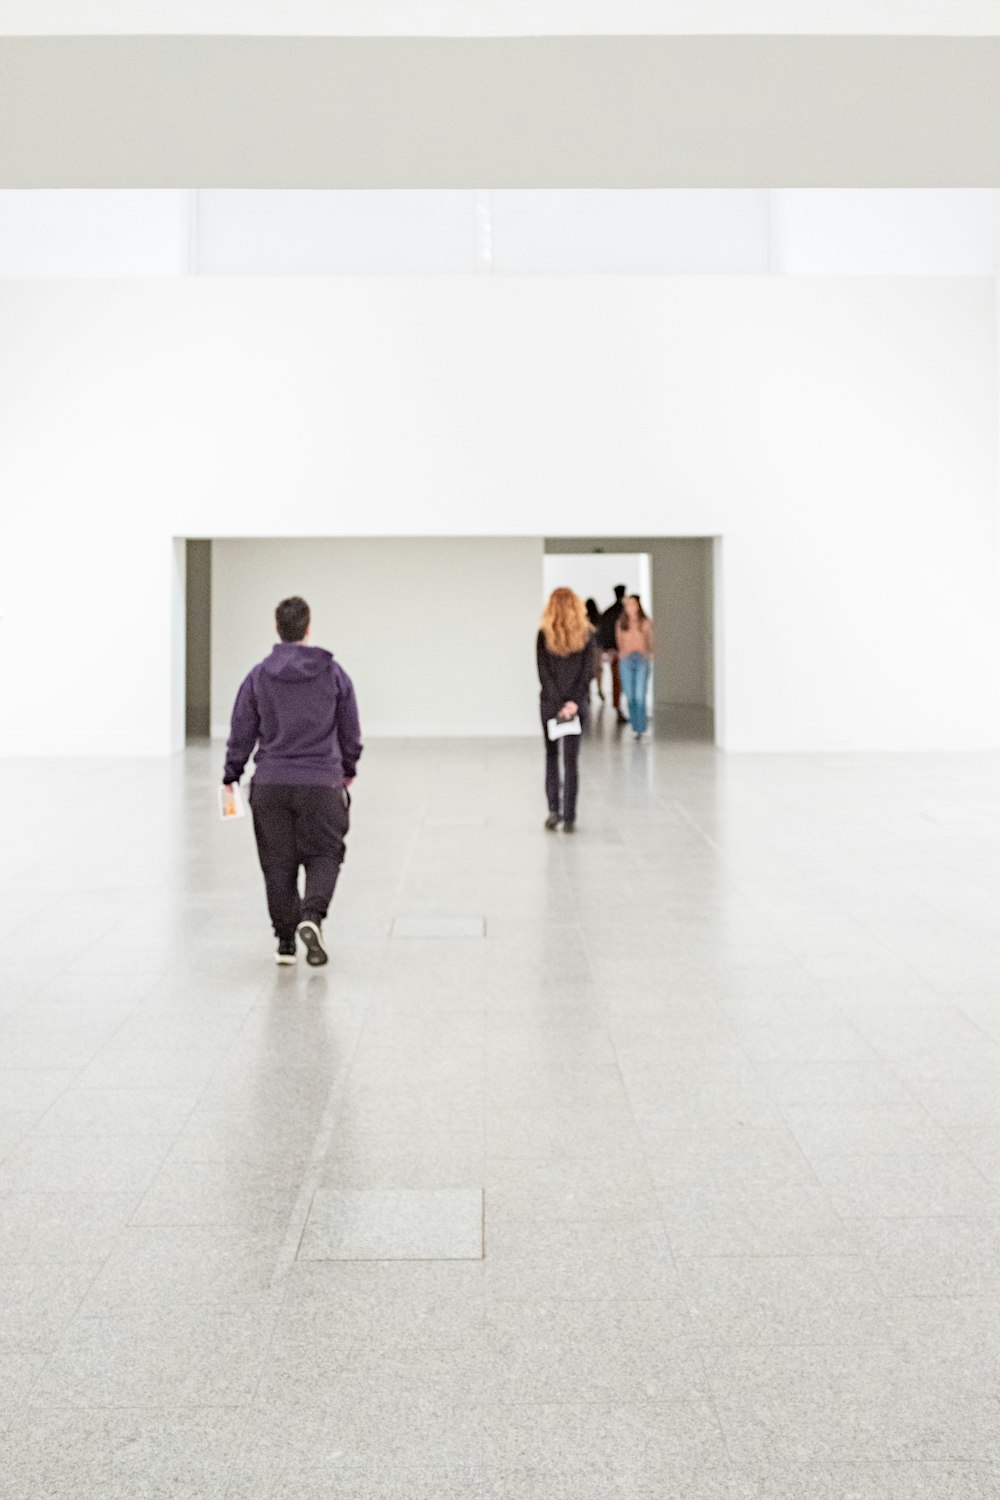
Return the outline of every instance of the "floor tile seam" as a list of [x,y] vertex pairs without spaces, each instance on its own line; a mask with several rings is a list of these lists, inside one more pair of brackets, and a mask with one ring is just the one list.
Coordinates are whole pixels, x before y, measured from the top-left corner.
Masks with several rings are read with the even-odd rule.
[[[653,1191],[654,1186],[649,1169],[648,1158],[639,1133],[634,1103],[622,1072],[619,1051],[614,1038],[606,1001],[602,999],[600,1007],[603,1028],[612,1050],[616,1075],[624,1097],[628,1103],[628,1115],[631,1121],[649,1184],[649,1191]],[[580,914],[578,906],[574,903],[575,923],[581,947],[586,959],[591,982],[596,984],[597,978],[590,946],[589,934]],[[676,1260],[663,1216],[662,1208],[657,1199],[657,1210],[654,1216],[662,1231],[668,1258],[674,1271],[678,1272]],[[559,848],[559,856],[565,879],[568,883],[569,871],[567,861],[569,850],[562,844]],[[684,1299],[687,1313],[690,1313],[690,1297]],[[657,1305],[662,1305],[663,1298],[650,1299]],[[486,1210],[486,1195],[484,1187],[484,1214]]]
[[74,1082],[110,1045],[114,1039],[131,1020],[143,1003],[161,976],[156,976],[131,1008],[124,1014],[118,1025],[114,1027],[88,1057],[86,1061],[74,1078]]
[[[894,1071],[909,1093],[911,1081],[898,1071],[901,1062],[883,1050],[880,1046],[864,1037],[859,1031],[866,1043],[872,1050],[880,1063]],[[997,1040],[981,1029],[977,1023],[966,1017],[980,1034],[983,1040],[993,1048],[998,1048]],[[918,1096],[914,1095],[915,1101],[934,1123],[937,1124],[929,1108]],[[956,1088],[960,1087],[962,1079],[954,1079]],[[952,1130],[961,1127],[948,1127],[938,1126],[938,1128]],[[920,1083],[926,1080],[915,1078],[911,1082]]]
[[[960,864],[954,863],[943,843],[939,841],[933,844],[929,850],[921,850],[922,857],[928,860],[934,865],[966,879],[966,873]],[[972,837],[966,838],[963,834],[962,847],[966,848],[970,845],[990,850],[992,842],[989,838],[985,839]],[[910,836],[903,841],[908,844],[912,841]]]
[[966,1148],[956,1139],[956,1135],[964,1134],[965,1128],[952,1126],[947,1127],[941,1126],[947,1135],[955,1142],[956,1154],[974,1170],[979,1178],[1000,1197],[1000,1179],[990,1178]]
[[[971,1026],[977,1031],[984,1040],[996,1047],[1000,1041],[1000,1036],[991,1033],[973,1016],[963,1009],[962,1004],[949,996],[946,991],[940,990],[933,984],[932,987],[936,993],[940,994],[947,1004],[959,1014]],[[998,971],[1000,971],[1000,956],[998,956]]]
[[208,1411],[231,1412],[241,1412],[249,1409],[245,1401],[233,1402],[174,1401],[168,1403],[153,1401],[147,1402],[131,1401],[99,1402],[91,1400],[50,1402],[29,1400],[21,1410],[26,1415],[33,1411],[47,1411],[80,1413],[121,1411],[143,1413],[159,1412],[184,1414]]
[[[120,1022],[99,1044],[95,1051],[81,1067],[81,1073],[93,1059],[112,1039],[131,1018],[139,1007],[143,1004],[161,976],[157,975],[136,999],[134,1003],[124,1014]],[[40,985],[38,990],[16,1007],[0,1024],[0,1040],[8,1021],[20,1020],[23,1016],[38,999],[46,987],[60,978],[77,976],[68,974],[68,969],[60,971],[58,975],[51,976]]]
[[219,1060],[218,1065],[207,1078],[199,1100],[214,1086],[220,1073],[231,1067],[234,1050],[238,1047],[247,1031],[258,1019],[268,1003],[270,985],[274,981],[262,978],[253,991],[253,998],[242,1019],[223,1049],[219,1049]]
[[[791,948],[761,909],[753,894],[753,887],[746,887],[743,882],[725,874],[724,879],[726,887],[744,901],[762,924],[772,935],[775,947],[781,949],[800,967],[811,982],[815,982],[800,955]],[[675,802],[675,806],[679,817],[724,865],[725,852],[713,838],[697,822],[681,803]],[[783,859],[779,851],[774,849],[776,856]]]
[[[601,1008],[614,1059],[618,1079],[628,1106],[628,1110],[648,1185],[648,1190],[653,1193],[656,1204],[655,1218],[661,1229],[670,1264],[680,1280],[680,1270],[673,1244],[668,1231],[662,1202],[656,1192],[656,1187],[649,1159],[649,1153],[640,1129],[635,1103],[622,1069],[619,1046],[615,1038],[606,1000],[602,1000]],[[581,920],[579,924],[580,940],[592,975],[594,971],[589,935]],[[681,1283],[681,1298],[689,1317],[693,1306],[691,1290]],[[657,1302],[662,1303],[663,1299],[657,1298]]]
[[[943,994],[938,985],[927,978],[897,946],[871,925],[871,921],[859,916],[849,908],[844,906],[842,901],[824,892],[826,897],[837,910],[877,944],[912,973],[916,979],[936,993]],[[918,893],[910,892],[918,904],[923,904]],[[819,890],[823,892],[824,888],[820,885]],[[928,909],[933,913],[934,907]]]
[[[61,1333],[53,1341],[39,1368],[30,1381],[24,1396],[24,1409],[40,1403],[32,1402],[32,1394],[51,1366],[68,1337],[72,1329],[80,1320],[80,1309],[96,1283],[113,1251],[111,1249],[106,1257],[93,1259],[94,1271],[80,1295],[73,1311],[64,1323]],[[85,1257],[86,1262],[90,1263],[90,1257]],[[79,1264],[79,1259],[71,1264]]]
[[[25,1406],[31,1405],[30,1395],[36,1384],[45,1374],[72,1327],[81,1320],[81,1309],[93,1289],[96,1282],[111,1257],[112,1251],[108,1251],[108,1255],[100,1259],[85,1257],[84,1265],[93,1265],[93,1273],[76,1301],[75,1307],[63,1323],[60,1333],[54,1339],[25,1395]],[[3,1262],[3,1265],[24,1265],[37,1266],[40,1262]],[[79,1265],[79,1259],[71,1265]]]
[[[272,1283],[287,1279],[298,1255],[307,1225],[311,1203],[321,1182],[335,1130],[344,1106],[352,1072],[372,1015],[374,989],[370,989],[366,999],[363,1016],[356,1032],[350,1057],[332,1084],[313,1142],[296,1201],[289,1219],[288,1229],[272,1273]],[[372,981],[380,980],[388,963],[389,947],[387,938],[382,945],[382,955]],[[414,833],[411,843],[417,841]]]
[[[784,846],[765,842],[765,846],[775,858],[793,873],[797,883],[807,885],[826,905],[830,906],[853,925],[857,926],[864,931],[868,931],[864,923],[849,908],[845,907],[830,888],[824,885],[820,879],[812,872],[812,867],[804,867],[792,858]],[[743,897],[755,905],[751,892],[737,882],[735,887]],[[882,939],[877,939],[882,947],[888,947]],[[803,962],[797,953],[793,956]]]
[[[11,1018],[20,1014],[47,986],[72,973],[72,966],[76,958],[89,951],[100,939],[96,939],[94,944],[78,950],[74,957],[67,960],[63,967],[39,982],[37,989],[31,990],[23,1003],[17,1006],[11,1014]],[[149,990],[145,990],[139,1000],[144,999]],[[157,976],[150,984],[149,988],[161,977]]]
[[[920,1224],[940,1226],[951,1223],[961,1223],[975,1229],[980,1230],[994,1222],[989,1215],[953,1213],[954,1214],[902,1215],[887,1215],[869,1216],[849,1215],[845,1216],[845,1224],[872,1225],[887,1223],[896,1224]],[[976,1294],[963,1294],[974,1301]],[[932,1298],[935,1294],[922,1294]]]
[[[782,1104],[775,1100],[775,1107],[783,1120],[786,1128],[795,1142],[813,1177],[813,1185],[821,1191],[831,1214],[847,1230],[849,1217],[835,1207],[832,1197],[832,1191],[820,1174],[817,1164],[811,1159],[799,1140],[792,1124],[787,1117],[786,1110],[801,1107],[792,1105]],[[873,1158],[867,1155],[846,1156],[842,1153],[824,1153],[819,1160],[852,1160],[862,1162],[872,1160],[891,1160],[898,1158],[898,1153],[891,1153]],[[928,1120],[936,1129],[940,1128],[926,1109],[916,1101]],[[838,1105],[830,1107],[837,1110]]]
[[[239,1438],[236,1443],[229,1464],[229,1474],[223,1493],[223,1500],[227,1500],[238,1477],[237,1470],[260,1389],[274,1345],[281,1319],[288,1301],[290,1288],[290,1277],[284,1276],[280,1299],[274,1311],[271,1327],[266,1346],[259,1364],[257,1375],[250,1398],[246,1405],[246,1412]],[[272,1274],[271,1285],[275,1281]]]

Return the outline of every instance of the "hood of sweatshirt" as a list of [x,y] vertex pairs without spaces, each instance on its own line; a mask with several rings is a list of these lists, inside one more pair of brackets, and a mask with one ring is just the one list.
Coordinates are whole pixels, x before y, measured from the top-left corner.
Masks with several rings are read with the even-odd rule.
[[324,648],[308,646],[298,643],[288,643],[282,642],[274,646],[270,655],[262,664],[264,672],[271,677],[284,682],[301,682],[313,679],[328,670],[333,660],[333,654]]

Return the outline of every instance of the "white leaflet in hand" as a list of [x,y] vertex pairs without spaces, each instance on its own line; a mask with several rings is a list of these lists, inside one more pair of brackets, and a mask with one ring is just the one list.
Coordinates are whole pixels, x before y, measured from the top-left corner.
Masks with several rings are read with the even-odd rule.
[[220,817],[225,821],[243,817],[246,811],[244,801],[238,783],[227,785],[220,785],[219,790],[219,797]]
[[550,718],[547,722],[547,730],[549,741],[555,741],[566,736],[580,735],[582,731],[581,721],[578,715],[568,719]]

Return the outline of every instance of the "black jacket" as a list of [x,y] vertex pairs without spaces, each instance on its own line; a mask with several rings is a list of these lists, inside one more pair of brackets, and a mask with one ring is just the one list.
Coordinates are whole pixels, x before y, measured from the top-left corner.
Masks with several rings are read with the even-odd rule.
[[598,642],[601,650],[613,651],[617,649],[616,640],[616,626],[624,608],[623,602],[617,601],[601,614],[598,630]]
[[555,716],[566,701],[574,701],[578,706],[581,720],[586,718],[589,702],[589,690],[595,667],[595,647],[592,639],[582,651],[560,656],[547,648],[544,633],[540,630],[537,637],[536,650],[539,678],[541,686],[540,700],[543,721]]

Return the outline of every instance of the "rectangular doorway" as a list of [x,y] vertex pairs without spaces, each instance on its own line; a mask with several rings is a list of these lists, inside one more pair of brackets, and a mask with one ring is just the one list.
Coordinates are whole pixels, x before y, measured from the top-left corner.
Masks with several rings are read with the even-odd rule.
[[[614,582],[623,583],[629,592],[638,592],[655,625],[657,645],[652,682],[652,704],[656,734],[665,738],[718,743],[721,716],[718,712],[718,694],[715,561],[718,539],[711,537],[644,537],[549,538],[545,543],[545,579],[560,579],[579,593],[591,578],[605,584],[605,596],[593,595],[602,612],[612,601]],[[623,576],[612,581],[607,576],[607,562]]]

